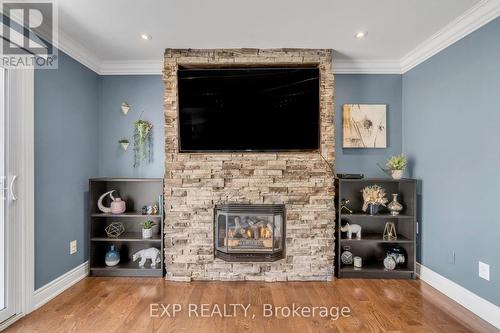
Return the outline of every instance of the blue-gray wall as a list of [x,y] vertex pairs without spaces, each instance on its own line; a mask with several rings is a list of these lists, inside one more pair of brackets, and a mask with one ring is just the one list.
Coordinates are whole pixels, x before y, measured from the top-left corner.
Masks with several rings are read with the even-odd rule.
[[[88,256],[86,222],[88,178],[97,175],[98,169],[97,159],[99,107],[98,97],[99,79],[98,75],[60,51],[58,70],[35,70],[35,223],[35,288],[39,288],[85,261]],[[78,253],[69,255],[69,241],[75,239],[78,243]]]
[[[101,76],[101,91],[102,101],[100,108],[99,126],[100,130],[99,155],[99,176],[120,177],[164,177],[164,142],[163,87],[162,77],[158,75],[125,75],[123,76]],[[136,168],[133,167],[133,124],[142,113],[141,119],[149,120],[153,125],[153,163],[142,165]],[[123,137],[129,138],[130,144],[129,148],[125,153],[117,142]],[[127,115],[123,115],[120,106],[123,101],[127,101],[131,108]]]
[[[500,302],[500,237],[499,200],[500,179],[497,174],[500,168],[500,18],[492,22],[464,38],[403,75],[403,150],[411,159],[411,175],[421,180],[421,246],[420,261],[424,265],[499,306]],[[490,264],[490,282],[478,277],[478,260]],[[452,252],[456,252],[456,261],[453,265]]]
[[[385,162],[388,157],[392,155],[400,154],[402,150],[402,75],[373,75],[355,74],[353,75],[335,75],[335,117],[336,131],[335,135],[336,145],[336,171],[339,173],[362,173],[369,177],[382,177],[387,175],[377,166],[377,163],[385,167]],[[387,104],[387,148],[381,149],[376,149],[342,148],[342,109],[344,104]]]
[[[163,177],[164,172],[163,91],[163,83],[160,75],[141,76],[131,75],[119,76],[101,76],[102,86],[101,92],[102,98],[100,122],[99,169],[100,176],[148,177]],[[336,142],[337,146],[336,165],[337,172],[356,173],[363,173],[368,176],[384,176],[383,172],[377,167],[377,163],[384,165],[387,158],[391,155],[400,154],[402,150],[401,117],[401,96],[402,82],[401,75],[342,75],[335,75],[336,117]],[[347,103],[388,104],[388,149],[342,149],[342,105]],[[154,125],[154,162],[141,168],[133,168],[133,157],[132,144],[127,152],[123,152],[117,142],[121,137],[128,137],[132,142],[133,123],[143,110],[143,118],[152,121]],[[126,117],[121,113],[120,106],[123,101],[128,101],[132,109]]]

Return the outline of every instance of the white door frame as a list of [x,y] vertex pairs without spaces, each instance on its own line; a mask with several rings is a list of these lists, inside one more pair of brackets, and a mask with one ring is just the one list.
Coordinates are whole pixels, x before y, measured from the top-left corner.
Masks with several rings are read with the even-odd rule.
[[0,286],[1,290],[0,295],[2,304],[0,307],[0,322],[12,317],[17,311],[15,292],[19,286],[16,278],[17,262],[13,255],[13,250],[16,246],[14,236],[16,233],[16,226],[12,225],[11,221],[16,221],[14,209],[9,208],[16,204],[12,198],[9,191],[10,187],[10,182],[14,181],[9,171],[11,168],[9,157],[9,115],[6,111],[7,97],[8,96],[6,80],[6,71],[0,66],[1,95],[0,102],[0,148],[1,152],[0,161],[0,174],[1,178],[0,189],[0,204],[2,208],[0,215],[1,228],[0,233],[1,252],[0,263]]
[[14,134],[10,137],[14,142],[16,151],[10,155],[16,168],[17,179],[15,192],[18,199],[16,203],[16,220],[14,224],[17,229],[18,238],[16,239],[17,251],[13,254],[12,259],[17,260],[19,269],[16,273],[20,285],[14,297],[19,301],[16,310],[16,315],[7,321],[0,324],[0,331],[7,326],[24,315],[30,313],[33,309],[34,283],[34,155],[34,70],[9,70],[7,77],[7,104],[6,110],[10,116],[9,130]]

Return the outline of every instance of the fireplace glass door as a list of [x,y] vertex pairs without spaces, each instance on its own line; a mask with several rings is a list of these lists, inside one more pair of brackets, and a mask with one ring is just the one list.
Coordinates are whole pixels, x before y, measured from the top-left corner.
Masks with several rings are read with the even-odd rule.
[[[284,221],[283,214],[284,210],[281,205],[238,205],[238,208],[233,205],[227,209],[222,209],[222,207],[217,207],[216,212],[216,221],[215,234],[216,250],[229,255],[235,254],[234,258],[238,258],[237,254],[246,254],[247,259],[256,259],[260,256],[252,256],[252,254],[264,254],[262,258],[266,258],[266,254],[271,254],[282,253],[283,249]],[[226,208],[229,205],[222,205]]]

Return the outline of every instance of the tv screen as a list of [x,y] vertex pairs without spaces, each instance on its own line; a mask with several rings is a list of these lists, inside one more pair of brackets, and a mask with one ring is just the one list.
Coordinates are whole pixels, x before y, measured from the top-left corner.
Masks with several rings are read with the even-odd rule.
[[317,150],[319,146],[319,69],[315,67],[308,68],[217,68],[199,69],[180,68],[178,74],[180,152],[214,151],[296,151]]

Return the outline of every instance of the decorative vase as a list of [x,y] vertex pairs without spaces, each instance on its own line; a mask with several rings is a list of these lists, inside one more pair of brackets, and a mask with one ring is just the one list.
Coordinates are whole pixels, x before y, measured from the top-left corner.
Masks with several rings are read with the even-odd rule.
[[379,205],[377,204],[370,204],[369,203],[368,208],[369,215],[374,215],[378,214],[379,209]]
[[152,228],[146,229],[143,228],[142,231],[142,238],[144,239],[148,239],[152,238]]
[[402,211],[403,207],[397,200],[398,194],[392,194],[393,199],[387,206],[393,216],[400,215],[398,214]]
[[114,245],[111,245],[110,249],[105,255],[105,264],[108,266],[116,266],[120,261],[120,255],[118,251],[116,249]]
[[390,248],[389,248],[386,253],[386,257],[391,257],[395,260],[396,266],[403,266],[406,262],[406,253],[405,249],[400,246],[395,246]]
[[396,262],[393,257],[388,255],[384,260],[383,263],[386,270],[394,270],[396,267]]
[[[122,198],[115,198],[112,194],[116,190],[112,190],[107,192],[100,196],[100,197],[97,204],[99,209],[102,213],[106,213],[120,214],[126,211],[126,206],[125,202],[120,199]],[[112,201],[111,202],[111,206],[109,207],[104,206],[103,202],[104,198],[108,195],[109,195]]]
[[403,170],[391,170],[391,174],[392,178],[398,180],[402,178],[403,174]]
[[122,201],[121,198],[115,198],[111,203],[111,213],[114,214],[120,214],[124,213],[126,209],[126,205],[125,201]]

